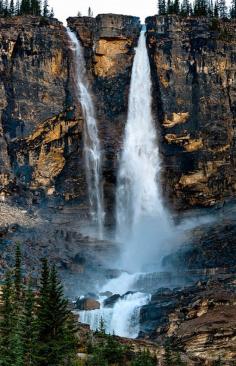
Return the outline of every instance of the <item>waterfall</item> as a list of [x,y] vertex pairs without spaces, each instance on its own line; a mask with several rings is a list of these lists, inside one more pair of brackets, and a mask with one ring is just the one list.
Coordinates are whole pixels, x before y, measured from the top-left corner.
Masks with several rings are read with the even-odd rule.
[[79,314],[80,322],[87,324],[89,324],[91,329],[95,330],[99,329],[99,325],[102,317],[105,324],[106,333],[111,334],[115,333],[117,335],[123,337],[134,338],[138,337],[140,329],[140,308],[144,305],[150,300],[150,296],[143,293],[138,292],[134,293],[129,293],[123,296],[118,300],[112,308],[104,307],[103,302],[101,302],[101,309],[88,311],[80,311]]
[[142,292],[135,292],[140,279],[145,279],[146,271],[156,270],[161,260],[161,256],[166,247],[170,233],[169,221],[162,203],[159,189],[158,176],[160,169],[160,163],[156,132],[152,116],[151,80],[149,60],[146,45],[145,31],[141,31],[133,65],[129,98],[128,118],[125,130],[124,141],[119,168],[116,201],[117,240],[125,246],[122,248],[121,269],[128,271],[122,273],[119,278],[112,279],[101,289],[102,293],[110,292],[114,294],[122,295],[112,308],[107,308],[101,299],[101,309],[89,311],[80,311],[80,321],[89,324],[92,329],[98,329],[101,317],[105,322],[107,333],[115,332],[119,336],[134,338],[139,335],[140,310],[150,299],[150,295]]
[[95,114],[93,102],[89,89],[88,81],[86,75],[86,70],[83,52],[83,49],[75,34],[69,29],[67,29],[68,34],[70,39],[75,58],[78,98],[82,106],[82,109],[86,125],[84,129],[84,151],[87,181],[90,206],[90,212],[92,219],[98,226],[100,239],[103,235],[104,208],[103,207],[103,194],[101,174],[101,153]]
[[157,138],[152,116],[151,80],[150,67],[146,44],[145,30],[142,30],[135,56],[133,65],[129,98],[129,104],[128,115],[118,176],[117,194],[116,201],[117,239],[126,244],[122,260],[122,264],[127,270],[139,271],[142,264],[146,264],[145,260],[154,259],[154,254],[153,250],[157,245],[156,241],[167,227],[167,219],[160,195],[158,180],[158,174],[160,170],[160,164],[159,153],[157,143]]

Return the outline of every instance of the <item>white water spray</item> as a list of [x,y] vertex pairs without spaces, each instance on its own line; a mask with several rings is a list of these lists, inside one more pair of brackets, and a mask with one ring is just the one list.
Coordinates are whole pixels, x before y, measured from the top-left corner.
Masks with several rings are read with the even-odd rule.
[[118,177],[117,198],[117,239],[123,243],[125,243],[125,247],[121,265],[129,271],[138,271],[142,270],[142,265],[148,264],[148,260],[153,257],[153,248],[158,246],[158,242],[164,231],[167,231],[167,217],[160,197],[159,186],[157,179],[160,168],[160,164],[159,153],[157,143],[157,138],[152,116],[152,105],[150,65],[146,45],[145,31],[142,31],[140,37],[133,65],[129,101],[128,119],[125,131],[124,144],[120,162],[120,168]]
[[93,103],[89,90],[88,81],[87,81],[85,64],[83,50],[75,34],[69,29],[67,29],[68,34],[72,44],[72,49],[75,55],[77,85],[78,97],[82,106],[83,113],[86,124],[84,130],[84,150],[86,169],[86,174],[90,205],[90,211],[93,221],[97,223],[99,232],[100,239],[103,235],[104,210],[103,203],[103,194],[101,174],[101,153],[95,114]]
[[112,308],[104,307],[103,303],[101,304],[102,308],[98,310],[86,311],[80,311],[79,314],[81,323],[89,324],[91,329],[95,330],[99,329],[99,326],[102,318],[105,324],[106,333],[112,334],[114,333],[119,336],[123,337],[134,338],[138,337],[140,329],[140,311],[141,307],[147,303],[150,299],[149,295],[144,294],[139,292],[126,294],[118,300]]

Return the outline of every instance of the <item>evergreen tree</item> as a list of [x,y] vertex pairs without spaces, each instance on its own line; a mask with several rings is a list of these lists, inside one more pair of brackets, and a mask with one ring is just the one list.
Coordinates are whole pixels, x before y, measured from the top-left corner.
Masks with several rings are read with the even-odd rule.
[[24,361],[24,365],[27,366],[31,366],[35,365],[35,354],[37,334],[36,331],[35,308],[35,301],[33,292],[31,286],[30,282],[29,284],[26,293],[24,308],[23,315],[23,327],[24,331],[23,336],[23,341]]
[[49,17],[52,18],[54,18],[55,17],[54,10],[52,7],[51,9]]
[[194,7],[194,16],[207,16],[208,14],[208,4],[206,0],[195,0]]
[[[131,366],[154,366],[156,365],[156,361],[155,357],[152,356],[148,350],[143,350],[145,351],[139,352],[141,353],[137,355],[139,356],[136,356],[134,361],[132,362]],[[176,364],[175,366],[177,366]]]
[[22,0],[20,7],[20,14],[23,15],[27,15],[31,13],[31,5],[30,0]]
[[177,14],[177,16],[180,12],[180,5],[179,0],[174,0],[174,4],[173,5],[174,9],[172,10],[174,10],[174,14]]
[[191,5],[189,1],[190,0],[183,0],[182,4],[181,5],[180,14],[183,16],[189,16],[191,13]]
[[12,303],[13,293],[13,285],[11,280],[11,276],[10,272],[7,272],[5,282],[3,287],[1,311],[0,330],[1,335],[0,340],[0,356],[1,354],[0,363],[1,366],[6,366],[13,365],[12,343],[13,333],[13,307]]
[[227,8],[225,0],[217,0],[217,3],[219,15],[222,19],[223,18],[227,16]]
[[14,0],[11,0],[10,3],[9,15],[12,16],[14,16],[15,13]]
[[88,17],[93,17],[93,13],[91,8],[89,5],[88,12]]
[[232,6],[231,4],[230,14],[231,18],[236,18],[236,0],[232,0]]
[[20,15],[20,1],[18,0],[16,2],[15,11],[15,15],[18,15],[16,16]]
[[15,300],[18,304],[21,300],[22,298],[22,277],[21,262],[22,260],[21,255],[21,251],[20,246],[18,243],[16,246],[15,257],[14,276],[14,288]]
[[158,14],[161,15],[165,15],[166,13],[166,1],[164,0],[158,0]]
[[12,349],[14,360],[14,366],[24,366],[23,349],[22,337],[23,333],[22,315],[23,311],[23,303],[24,293],[22,283],[22,276],[21,261],[22,261],[20,245],[17,243],[15,253],[15,263],[13,273],[14,282],[13,293],[13,300],[12,298],[13,309],[12,320],[14,324],[13,337],[13,344]]
[[218,7],[217,2],[215,2],[214,9],[214,16],[215,18],[219,18],[219,11]]
[[3,4],[3,14],[5,17],[9,16],[9,1],[7,0],[5,0]]
[[44,17],[48,17],[49,15],[49,11],[48,6],[49,8],[48,4],[48,0],[44,0],[43,9],[43,15]]
[[41,286],[39,300],[39,306],[37,323],[38,331],[38,338],[37,345],[38,349],[37,356],[39,366],[51,366],[69,364],[75,359],[77,341],[75,335],[76,331],[75,322],[68,308],[68,302],[64,299],[62,286],[57,277],[55,267],[49,272],[47,261],[44,259],[41,281]]
[[35,16],[40,16],[41,14],[41,5],[39,0],[31,0],[31,6],[30,13]]

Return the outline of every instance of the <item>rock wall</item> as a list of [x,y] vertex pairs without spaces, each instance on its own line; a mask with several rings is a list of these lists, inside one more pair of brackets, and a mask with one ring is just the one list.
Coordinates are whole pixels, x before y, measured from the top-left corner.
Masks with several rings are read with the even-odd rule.
[[[159,144],[163,160],[162,181],[165,195],[172,207],[182,210],[198,206],[211,206],[235,197],[236,190],[235,121],[236,105],[235,68],[235,21],[215,21],[203,18],[182,18],[170,16],[147,18],[147,43],[150,57],[153,85],[153,107],[156,124],[160,138]],[[42,197],[56,202],[75,201],[83,208],[87,206],[87,194],[83,158],[83,121],[81,109],[75,96],[75,80],[73,56],[65,29],[59,21],[28,16],[2,19],[0,27],[0,182],[2,199],[8,195],[24,196],[32,202],[39,201]],[[140,23],[137,17],[107,14],[94,18],[84,17],[68,18],[68,25],[75,31],[84,48],[85,58],[96,110],[103,155],[104,192],[108,223],[112,221],[113,215],[118,158],[121,148],[127,116],[128,96],[134,52],[140,32]]]
[[2,18],[0,26],[0,157],[0,178],[1,198],[5,199],[9,195],[29,204],[38,203],[43,199],[51,197],[62,197],[65,201],[72,197],[82,200],[86,199],[86,187],[82,153],[82,139],[83,121],[80,107],[74,95],[73,74],[73,58],[65,28],[58,20],[29,16],[25,17]]
[[235,196],[236,192],[236,177],[235,173],[236,157],[235,140],[236,84],[235,72],[236,42],[235,32],[236,26],[236,21],[213,20],[205,18],[183,18],[175,16],[155,16],[146,19],[147,29],[147,41],[152,71],[153,85],[154,107],[157,125],[160,131],[160,147],[163,158],[163,177],[166,196],[173,205],[179,209],[183,209],[199,206],[211,206]]

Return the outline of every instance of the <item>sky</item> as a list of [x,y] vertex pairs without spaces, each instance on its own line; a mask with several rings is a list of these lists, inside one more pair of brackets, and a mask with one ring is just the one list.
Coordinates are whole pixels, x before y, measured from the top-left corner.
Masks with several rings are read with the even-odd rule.
[[145,17],[153,15],[157,13],[157,0],[144,0],[146,1],[138,0],[74,0],[49,0],[50,7],[54,7],[55,16],[60,20],[65,22],[66,18],[70,16],[76,16],[79,10],[83,15],[87,15],[89,5],[90,6],[95,17],[97,14],[106,13],[112,13],[139,16],[143,22]]

